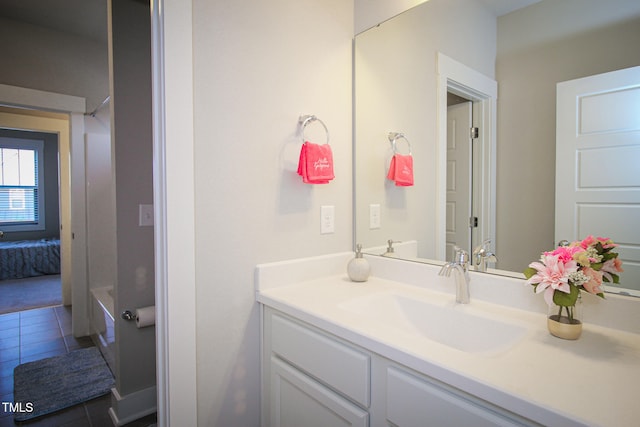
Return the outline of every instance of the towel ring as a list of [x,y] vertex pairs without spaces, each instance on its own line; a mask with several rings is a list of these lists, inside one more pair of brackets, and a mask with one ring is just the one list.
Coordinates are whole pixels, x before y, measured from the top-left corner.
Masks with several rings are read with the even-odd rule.
[[320,123],[323,127],[325,131],[326,135],[326,144],[329,144],[329,132],[327,127],[322,120],[321,120],[314,115],[303,115],[305,116],[300,116],[299,121],[301,125],[302,129],[302,134],[303,144],[306,140],[305,135],[304,136],[304,131],[307,125],[314,121],[316,121]]
[[410,142],[408,140],[404,135],[403,133],[397,132],[391,132],[388,134],[388,138],[392,146],[392,147],[394,154],[398,153],[397,146],[396,142],[400,139],[404,139],[408,145],[409,151],[408,155],[412,155],[412,151]]

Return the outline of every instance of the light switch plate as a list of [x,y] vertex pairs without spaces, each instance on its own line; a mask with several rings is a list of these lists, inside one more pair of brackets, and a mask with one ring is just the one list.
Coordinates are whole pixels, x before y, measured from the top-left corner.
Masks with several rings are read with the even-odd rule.
[[139,226],[154,226],[154,219],[153,204],[139,204]]
[[380,204],[370,204],[369,209],[370,219],[370,223],[369,228],[372,229],[379,229],[381,226],[381,209]]
[[325,206],[321,206],[321,234],[330,234],[335,232],[335,206],[329,205]]

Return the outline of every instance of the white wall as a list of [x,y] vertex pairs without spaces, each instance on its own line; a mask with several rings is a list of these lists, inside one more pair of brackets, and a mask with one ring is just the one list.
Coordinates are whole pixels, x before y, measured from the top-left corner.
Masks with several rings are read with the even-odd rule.
[[[496,251],[501,269],[521,271],[542,252],[554,247],[555,175],[556,83],[623,68],[640,65],[638,50],[640,43],[640,3],[630,0],[618,0],[611,2],[578,0],[564,1],[546,0],[537,4],[502,17],[498,18],[498,53],[496,65],[496,74],[499,85],[497,142],[497,224]],[[580,23],[587,24],[595,17],[604,18],[609,24],[590,31],[575,28],[575,11],[579,8],[581,13]],[[577,32],[567,34],[568,27]],[[621,9],[627,11],[620,16]]]
[[[352,246],[351,117],[351,46],[353,34],[353,2],[343,0],[267,0],[234,2],[195,0],[193,12],[195,171],[183,171],[195,174],[197,333],[198,424],[204,426],[257,426],[259,422],[259,319],[253,284],[254,266],[259,263],[350,250]],[[305,185],[296,173],[301,140],[298,131],[298,117],[302,114],[316,114],[330,130],[336,179],[325,185]],[[320,235],[320,205],[335,205],[335,234]]]
[[87,271],[90,288],[113,286],[116,280],[116,231],[114,197],[114,185],[110,131],[110,107],[108,103],[99,109],[94,116],[87,115],[84,120],[85,136],[84,140],[85,148],[85,155],[87,238]]
[[[358,35],[355,44],[356,74],[356,179],[357,183],[356,204],[357,238],[364,248],[383,246],[388,239],[403,241],[418,239],[418,256],[425,258],[436,258],[436,206],[438,122],[437,103],[437,52],[441,53],[489,77],[494,78],[496,35],[496,17],[474,0],[430,0],[406,13]],[[397,187],[385,178],[392,152],[387,136],[391,131],[404,133],[411,145],[414,162],[414,187]],[[379,229],[369,230],[369,204],[381,204],[381,225]],[[397,143],[399,151],[404,154],[409,151],[404,140]]]
[[116,285],[116,231],[113,170],[110,135],[101,133],[85,133],[86,198],[87,236],[87,271],[90,289]]

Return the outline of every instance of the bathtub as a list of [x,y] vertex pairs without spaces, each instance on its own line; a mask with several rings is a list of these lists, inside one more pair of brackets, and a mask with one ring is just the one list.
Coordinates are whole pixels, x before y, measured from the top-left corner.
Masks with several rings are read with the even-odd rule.
[[115,372],[115,343],[114,320],[114,306],[113,287],[102,287],[91,289],[92,298],[91,305],[91,318],[90,322],[91,330],[91,337],[97,347],[99,348],[112,372]]

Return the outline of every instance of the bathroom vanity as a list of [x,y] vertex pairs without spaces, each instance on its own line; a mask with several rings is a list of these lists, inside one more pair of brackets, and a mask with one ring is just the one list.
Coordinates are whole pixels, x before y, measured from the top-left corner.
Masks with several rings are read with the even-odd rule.
[[262,421],[264,426],[300,425],[309,426],[432,426],[453,425],[496,426],[543,425],[566,426],[631,426],[639,423],[634,404],[640,388],[640,314],[634,311],[637,300],[611,295],[604,301],[587,301],[585,330],[579,341],[566,341],[550,336],[546,329],[546,307],[521,280],[471,273],[471,304],[456,304],[453,280],[437,276],[438,267],[382,257],[369,257],[373,276],[365,283],[350,282],[345,269],[352,254],[348,253],[261,265],[256,269],[256,290],[261,309],[262,333]]

